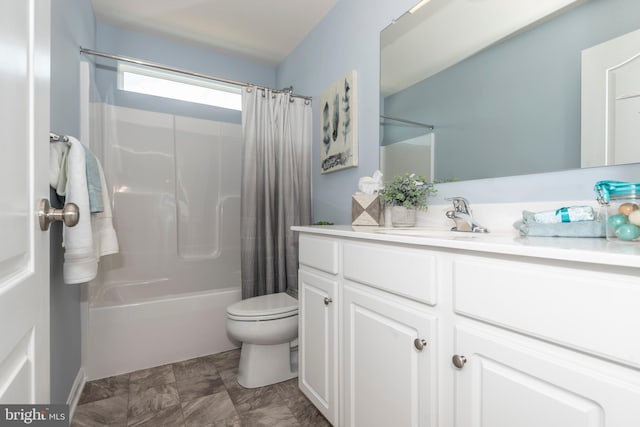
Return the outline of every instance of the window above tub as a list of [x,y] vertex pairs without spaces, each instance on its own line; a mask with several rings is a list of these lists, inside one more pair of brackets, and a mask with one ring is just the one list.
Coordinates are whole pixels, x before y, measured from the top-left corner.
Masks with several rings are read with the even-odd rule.
[[147,67],[118,62],[118,89],[133,92],[214,106],[229,109],[242,111],[241,98],[241,87],[215,82],[201,78],[184,75],[169,71],[152,69]]

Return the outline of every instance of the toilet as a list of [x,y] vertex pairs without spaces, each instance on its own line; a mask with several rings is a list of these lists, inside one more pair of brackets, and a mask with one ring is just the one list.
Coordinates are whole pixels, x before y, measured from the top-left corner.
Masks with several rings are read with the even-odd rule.
[[260,387],[280,382],[297,377],[297,357],[292,357],[292,341],[297,340],[298,330],[298,300],[283,292],[244,299],[227,307],[227,332],[234,339],[242,343],[237,379],[238,383],[243,387],[250,388]]

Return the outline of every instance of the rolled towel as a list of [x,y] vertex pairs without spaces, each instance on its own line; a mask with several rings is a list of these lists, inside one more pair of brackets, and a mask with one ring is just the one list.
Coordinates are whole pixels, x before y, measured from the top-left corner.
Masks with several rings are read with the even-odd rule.
[[600,221],[583,221],[564,223],[543,224],[535,222],[526,222],[521,220],[514,223],[514,228],[519,229],[521,236],[556,237],[606,237],[605,227],[605,223]]
[[588,206],[573,206],[569,207],[563,207],[555,210],[539,212],[535,213],[536,212],[523,211],[523,220],[528,223],[533,222],[544,224],[566,223],[582,221],[591,221],[595,219],[595,215],[592,207]]

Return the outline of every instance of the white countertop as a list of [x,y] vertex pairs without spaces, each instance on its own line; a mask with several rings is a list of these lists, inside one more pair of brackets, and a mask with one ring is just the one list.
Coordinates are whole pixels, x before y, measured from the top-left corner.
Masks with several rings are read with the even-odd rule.
[[307,233],[384,242],[390,242],[428,247],[454,249],[469,251],[521,256],[624,267],[640,268],[640,242],[609,241],[602,238],[521,237],[515,229],[486,233],[470,233],[449,231],[445,228],[421,227],[410,229],[397,229],[381,227],[353,227],[349,225],[335,225],[333,226],[294,226],[292,230]]
[[634,268],[639,270],[630,274],[640,274],[640,242],[610,241],[604,238],[523,237],[513,226],[514,221],[522,218],[522,212],[526,210],[536,212],[556,209],[563,206],[591,205],[597,212],[598,206],[595,201],[579,201],[478,204],[470,203],[474,219],[480,225],[489,229],[490,233],[471,233],[449,231],[454,224],[445,214],[451,209],[452,205],[430,205],[427,211],[418,213],[417,227],[403,230],[392,228],[389,223],[386,227],[353,227],[349,225],[325,226],[307,226],[291,227],[294,231],[387,242],[479,252],[530,257],[556,260]]

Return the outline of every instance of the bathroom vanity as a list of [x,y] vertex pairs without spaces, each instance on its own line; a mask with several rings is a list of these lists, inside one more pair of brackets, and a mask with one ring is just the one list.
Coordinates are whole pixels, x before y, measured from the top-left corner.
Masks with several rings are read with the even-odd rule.
[[349,226],[293,227],[299,234],[299,387],[334,426],[356,426],[525,427],[529,426],[594,427],[626,427],[640,424],[640,246],[594,239],[523,238],[512,232],[477,234],[424,229],[369,229],[355,231]]

